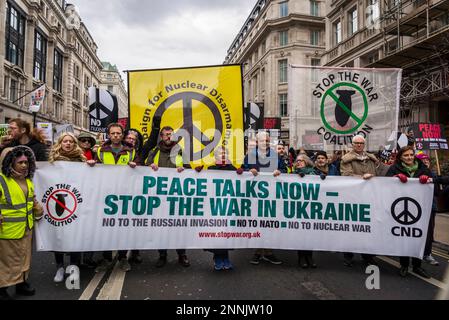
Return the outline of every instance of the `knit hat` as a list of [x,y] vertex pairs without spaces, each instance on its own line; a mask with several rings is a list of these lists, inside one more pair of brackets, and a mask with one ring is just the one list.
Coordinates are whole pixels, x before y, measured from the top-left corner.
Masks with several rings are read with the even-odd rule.
[[418,159],[423,160],[427,159],[428,160],[431,158],[428,155],[422,152],[421,152],[417,154],[416,157]]

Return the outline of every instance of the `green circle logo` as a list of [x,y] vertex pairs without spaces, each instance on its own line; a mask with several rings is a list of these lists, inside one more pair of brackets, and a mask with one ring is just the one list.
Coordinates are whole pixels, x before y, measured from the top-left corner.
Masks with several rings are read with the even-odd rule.
[[[351,134],[358,130],[366,120],[368,116],[368,100],[364,91],[357,85],[350,83],[338,83],[328,90],[327,90],[322,99],[321,108],[321,117],[324,124],[328,130],[337,134]],[[356,125],[350,129],[342,131],[332,127],[325,115],[325,103],[329,97],[331,99],[336,103],[336,110],[335,114],[336,120],[341,126],[345,126],[348,122],[351,119],[355,121]],[[352,111],[352,95],[359,93],[363,97],[364,113],[361,118]],[[353,91],[345,90],[335,90],[341,87],[349,87],[356,90]]]

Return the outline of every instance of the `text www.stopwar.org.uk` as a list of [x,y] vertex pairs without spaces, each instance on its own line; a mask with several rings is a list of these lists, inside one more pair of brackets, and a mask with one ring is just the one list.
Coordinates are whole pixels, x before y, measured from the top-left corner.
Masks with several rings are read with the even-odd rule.
[[256,238],[261,238],[261,234],[260,232],[248,233],[228,232],[200,232],[199,235],[200,238],[224,238],[228,239],[235,238],[245,238],[249,239]]

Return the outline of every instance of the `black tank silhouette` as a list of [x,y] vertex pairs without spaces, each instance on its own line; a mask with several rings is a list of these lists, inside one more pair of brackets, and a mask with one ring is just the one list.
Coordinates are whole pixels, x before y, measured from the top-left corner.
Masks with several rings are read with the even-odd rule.
[[[351,112],[352,110],[352,96],[357,92],[350,90],[340,90],[336,92],[339,96],[339,101],[345,105]],[[339,125],[343,127],[346,126],[350,118],[350,116],[337,102],[336,106],[335,113],[336,120]]]
[[61,217],[64,213],[66,209],[60,205],[60,203],[65,206],[66,202],[65,201],[66,196],[67,198],[67,194],[57,194],[56,196],[58,201],[55,206],[56,212],[59,217]]

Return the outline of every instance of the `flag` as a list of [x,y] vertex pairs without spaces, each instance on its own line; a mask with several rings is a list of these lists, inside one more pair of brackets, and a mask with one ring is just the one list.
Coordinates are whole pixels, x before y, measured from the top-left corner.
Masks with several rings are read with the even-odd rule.
[[391,132],[397,131],[399,115],[400,93],[402,74],[402,69],[377,69],[289,66],[289,93],[291,144],[296,148],[309,148],[303,137],[312,133],[322,143],[317,145],[326,151],[345,150],[351,147],[353,137],[360,134],[367,139],[366,150],[376,152],[383,149],[390,141]]
[[45,84],[34,90],[31,94],[31,100],[29,108],[30,112],[36,113],[40,111],[41,106],[45,98],[46,92],[46,88]]
[[117,123],[119,110],[117,97],[112,93],[107,90],[94,87],[89,87],[89,116],[90,130],[91,132],[106,133],[108,125],[112,123]]
[[243,162],[244,142],[244,134],[242,74],[241,65],[220,66],[195,67],[189,68],[140,71],[132,71],[128,73],[129,85],[130,127],[138,129],[146,141],[151,136],[153,123],[160,121],[160,128],[168,126],[173,127],[176,139],[180,138],[179,144],[183,150],[184,163],[195,167],[203,165],[208,166],[215,163],[214,152],[219,146],[225,146],[228,150],[231,162],[238,167]]

